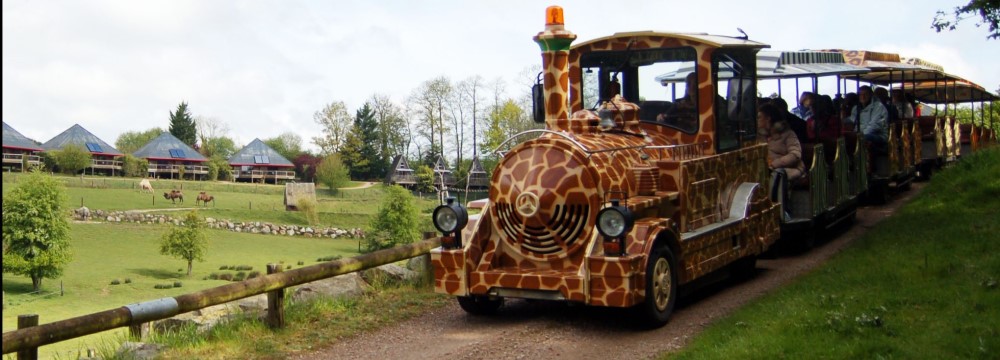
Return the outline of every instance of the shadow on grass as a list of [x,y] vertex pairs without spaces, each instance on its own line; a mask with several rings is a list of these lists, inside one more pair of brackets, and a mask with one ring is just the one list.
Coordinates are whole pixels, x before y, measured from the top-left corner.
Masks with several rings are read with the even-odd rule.
[[[4,278],[2,286],[3,291],[11,295],[15,295],[26,294],[34,292],[30,279],[21,280],[19,279],[10,279]],[[43,279],[43,290],[45,281]]]
[[185,277],[185,273],[183,271],[179,272],[171,271],[163,269],[154,269],[142,268],[140,269],[126,269],[130,273],[151,278],[158,279],[180,279]]

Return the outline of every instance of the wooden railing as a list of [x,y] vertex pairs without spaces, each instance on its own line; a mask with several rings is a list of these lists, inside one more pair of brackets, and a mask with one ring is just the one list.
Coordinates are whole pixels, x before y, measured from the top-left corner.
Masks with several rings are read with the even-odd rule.
[[295,171],[271,170],[252,170],[248,171],[238,171],[234,172],[234,178],[266,178],[289,179],[294,179],[295,175]]
[[179,173],[181,168],[183,167],[186,174],[208,174],[208,167],[199,165],[187,165],[165,164],[149,164],[148,169],[149,173]]
[[138,336],[143,323],[169,318],[176,315],[257,295],[267,293],[269,298],[268,324],[274,327],[283,327],[283,308],[282,299],[286,288],[399,261],[426,254],[433,248],[440,246],[440,238],[433,237],[416,243],[378,251],[351,258],[326,262],[281,273],[280,266],[269,266],[267,275],[187,294],[128,305],[113,309],[35,326],[26,321],[26,327],[2,334],[2,354],[17,352],[37,354],[38,347],[96,333],[127,326],[131,327],[133,336]]
[[91,167],[96,168],[106,168],[121,169],[122,165],[122,161],[112,160],[107,160],[93,159]]
[[28,162],[37,164],[41,162],[41,157],[37,155],[20,154],[16,154],[4,153],[3,156],[3,163],[22,163],[25,156],[27,156]]

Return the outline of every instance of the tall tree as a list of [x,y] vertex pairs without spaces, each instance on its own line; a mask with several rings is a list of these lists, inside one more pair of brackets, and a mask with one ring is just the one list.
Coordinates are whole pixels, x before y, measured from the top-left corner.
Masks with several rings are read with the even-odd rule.
[[425,161],[429,159],[428,165],[432,165],[435,158],[443,154],[444,144],[444,136],[448,131],[445,126],[447,117],[446,113],[449,99],[453,90],[450,80],[444,76],[423,82],[412,94],[409,100],[413,111],[417,117],[415,127],[418,135],[428,140],[430,144],[429,149],[422,155]]
[[375,166],[380,169],[374,176],[381,177],[389,170],[389,161],[398,155],[406,155],[410,137],[408,123],[401,107],[391,101],[388,96],[374,94],[368,101],[372,108],[373,114],[378,126],[378,153],[382,163]]
[[209,158],[218,157],[227,159],[236,152],[236,148],[235,143],[229,135],[230,130],[228,124],[216,118],[198,117],[196,121],[200,143],[199,153]]
[[54,158],[61,171],[68,174],[75,174],[81,170],[86,168],[91,165],[92,161],[91,153],[86,149],[79,145],[73,144],[68,144],[61,149],[54,151]]
[[120,152],[128,154],[133,153],[163,133],[163,129],[155,127],[144,131],[128,131],[121,133],[115,142],[115,146]]
[[29,276],[35,291],[40,290],[42,279],[59,277],[72,258],[72,254],[69,241],[69,226],[62,207],[66,196],[62,184],[45,173],[34,171],[21,178],[20,184],[2,196],[2,231],[3,251],[2,262],[3,272]]
[[374,167],[382,165],[377,149],[378,139],[378,125],[374,117],[373,109],[367,102],[356,113],[354,125],[346,143],[341,152],[343,161],[350,170],[353,179],[371,179],[379,176],[375,173],[381,171]]
[[327,105],[320,111],[314,113],[314,121],[323,127],[323,135],[318,137],[313,137],[313,142],[320,148],[320,152],[324,155],[328,155],[339,151],[345,140],[353,125],[353,119],[349,112],[345,103],[341,101],[336,101]]
[[311,154],[303,152],[294,159],[291,160],[295,166],[295,170],[299,179],[305,182],[312,182],[316,181],[316,169],[322,159]]
[[971,16],[978,15],[981,19],[976,24],[977,27],[987,25],[989,29],[989,34],[986,39],[1000,39],[1000,7],[1000,1],[996,0],[970,0],[966,5],[953,8],[953,17],[950,21],[946,12],[942,10],[937,11],[932,23],[932,27],[938,32],[946,29],[950,31],[956,29],[959,22]]
[[181,225],[170,229],[161,239],[160,248],[160,254],[176,257],[187,261],[187,276],[191,275],[194,260],[204,261],[204,256],[207,251],[208,245],[208,241],[204,233],[204,221],[197,215],[196,211],[191,211],[185,216]]
[[197,125],[188,108],[188,104],[182,101],[178,106],[176,110],[170,113],[170,122],[168,130],[172,135],[176,137],[184,143],[192,147],[196,147],[197,141]]
[[263,140],[264,143],[290,161],[299,156],[302,152],[302,138],[297,134],[290,132],[285,132],[275,137]]
[[324,157],[317,167],[315,172],[316,180],[325,185],[335,194],[339,188],[348,184],[350,180],[348,170],[344,165],[339,154],[334,153]]

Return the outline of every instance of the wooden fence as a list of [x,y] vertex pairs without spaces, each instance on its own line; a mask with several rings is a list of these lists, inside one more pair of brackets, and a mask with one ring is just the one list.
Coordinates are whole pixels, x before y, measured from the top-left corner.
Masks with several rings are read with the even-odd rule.
[[283,326],[283,300],[285,288],[371,268],[426,254],[433,248],[440,246],[440,238],[433,237],[416,243],[378,251],[350,258],[332,261],[282,272],[279,266],[269,266],[267,275],[196,292],[123,306],[118,308],[58,321],[37,326],[38,315],[20,315],[19,320],[19,329],[2,333],[2,354],[18,352],[18,359],[33,359],[37,357],[37,347],[122,327],[129,326],[133,336],[138,336],[144,323],[169,318],[176,315],[261,294],[268,293],[268,310],[267,323],[274,328]]

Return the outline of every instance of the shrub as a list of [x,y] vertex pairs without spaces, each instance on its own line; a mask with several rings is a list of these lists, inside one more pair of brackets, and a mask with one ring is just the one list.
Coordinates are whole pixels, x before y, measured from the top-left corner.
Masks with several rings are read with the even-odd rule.
[[246,279],[250,279],[255,278],[260,276],[262,274],[258,271],[253,271],[249,273],[248,272]]
[[241,271],[248,271],[253,269],[253,267],[248,265],[239,265],[234,268],[234,270]]
[[232,281],[236,282],[243,281],[245,278],[246,274],[242,272],[238,272],[232,279]]
[[419,238],[419,230],[420,222],[418,218],[418,212],[412,194],[405,189],[397,185],[386,187],[386,196],[383,200],[376,214],[372,219],[369,225],[371,229],[380,229],[377,233],[366,237],[365,252],[370,252],[413,242]]
[[324,158],[316,168],[315,176],[318,181],[329,188],[332,193],[336,193],[338,188],[347,184],[350,180],[348,170],[343,163],[339,154],[334,153]]
[[173,283],[173,287],[178,288],[182,287],[182,282],[178,281],[176,281]]
[[[315,261],[320,262],[321,262],[337,260],[341,259],[343,257],[340,255],[335,255],[331,256],[328,256],[319,258]],[[301,261],[300,264],[301,266]]]
[[319,222],[319,218],[317,208],[317,204],[315,200],[310,198],[305,197],[301,197],[296,200],[296,206],[298,211],[302,213],[306,220],[309,225],[317,225]]
[[141,158],[137,158],[130,154],[125,154],[122,160],[122,169],[126,176],[131,177],[142,177],[147,175],[148,171],[148,160]]
[[286,268],[286,269],[290,269],[293,267],[291,265],[287,265]]
[[62,149],[53,151],[56,163],[62,172],[69,174],[75,174],[81,170],[87,168],[91,163],[91,153],[81,145],[71,144],[63,147]]
[[219,270],[228,270],[229,267],[226,265],[224,265],[220,267]]
[[129,284],[133,282],[132,281],[130,278],[125,278],[124,282],[125,284]]
[[225,274],[220,274],[218,277],[219,280],[231,281],[233,280],[233,276],[232,274],[224,273]]
[[301,266],[304,265],[304,261],[301,261],[301,260],[297,262],[297,265]]
[[112,280],[110,284],[113,285],[119,285],[121,282],[117,279],[113,279],[115,280]]
[[153,286],[156,289],[169,289],[175,287],[171,284],[157,284]]

